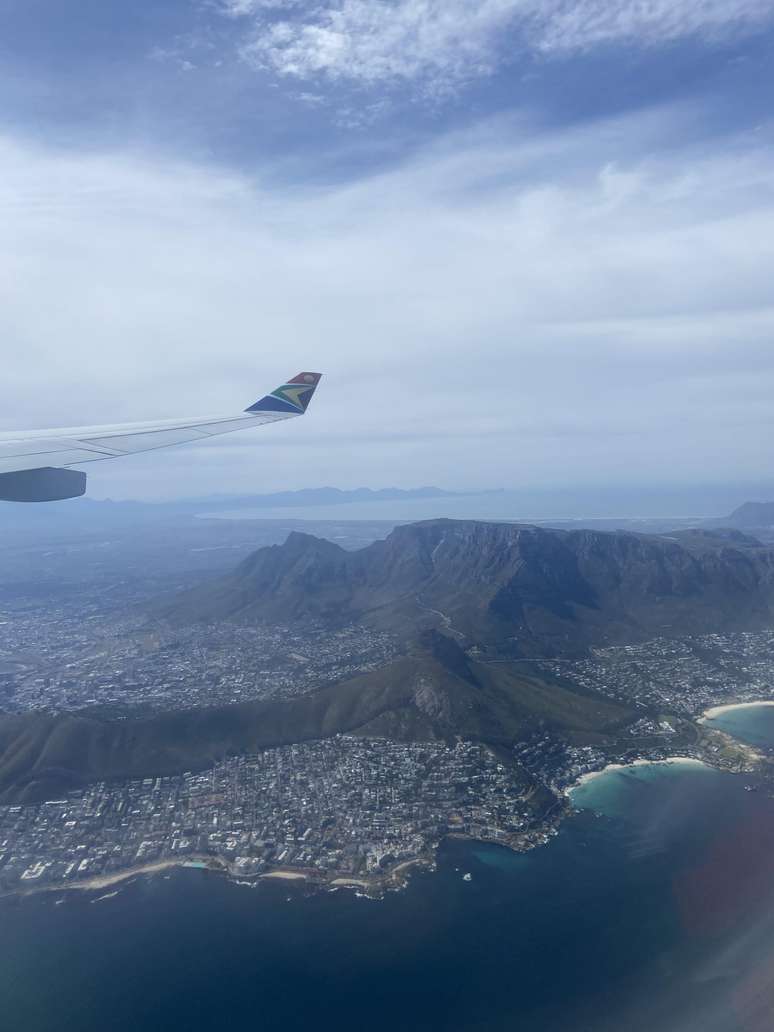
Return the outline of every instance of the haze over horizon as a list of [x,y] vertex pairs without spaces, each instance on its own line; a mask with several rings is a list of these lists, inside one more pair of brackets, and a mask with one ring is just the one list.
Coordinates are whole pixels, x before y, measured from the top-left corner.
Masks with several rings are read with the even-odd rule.
[[199,446],[90,466],[91,496],[156,499],[322,485],[503,487],[537,493],[611,483],[624,495],[647,483],[700,497],[705,485],[725,499],[725,487],[772,484],[774,157],[766,90],[774,39],[774,8],[763,0],[634,3],[434,0],[242,0],[82,3],[76,13],[46,0],[5,6],[0,48],[3,231],[0,235],[5,392],[0,431],[239,411],[299,369],[318,368],[326,375],[306,420]]
[[773,504],[774,483],[667,485],[662,484],[557,486],[543,489],[512,489],[450,490],[435,488],[403,489],[394,487],[342,489],[326,486],[267,493],[244,484],[241,491],[165,498],[89,497],[33,507],[0,502],[0,522],[6,532],[12,528],[62,528],[64,522],[97,528],[117,520],[126,522],[141,512],[144,519],[199,518],[248,522],[259,520],[309,524],[311,533],[318,533],[317,525],[357,522],[388,525],[437,519],[558,524],[566,521],[604,528],[605,524],[655,532],[684,521],[710,521],[735,527],[737,510],[749,503]]

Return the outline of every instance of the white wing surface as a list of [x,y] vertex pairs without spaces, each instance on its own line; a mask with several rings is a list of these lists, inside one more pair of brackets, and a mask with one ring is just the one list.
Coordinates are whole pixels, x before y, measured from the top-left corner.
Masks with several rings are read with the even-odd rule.
[[205,439],[215,436],[303,415],[320,379],[320,374],[305,372],[299,374],[237,415],[169,420],[155,422],[23,432],[0,435],[0,499],[17,500],[52,500],[44,489],[42,498],[15,498],[20,479],[13,481],[4,475],[25,474],[24,485],[33,485],[42,479],[34,471],[61,471],[90,462],[132,454]]

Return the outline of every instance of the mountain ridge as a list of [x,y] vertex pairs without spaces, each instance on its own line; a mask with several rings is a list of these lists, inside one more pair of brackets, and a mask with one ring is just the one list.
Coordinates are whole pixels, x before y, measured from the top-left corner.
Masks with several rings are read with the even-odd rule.
[[453,740],[459,736],[507,747],[539,727],[549,727],[563,733],[598,736],[625,726],[636,718],[632,709],[593,693],[575,693],[555,682],[540,680],[506,668],[472,660],[450,639],[432,630],[422,635],[409,652],[376,671],[350,678],[293,700],[246,703],[209,709],[186,710],[129,720],[100,720],[81,714],[0,716],[0,803],[35,801],[54,797],[94,781],[168,775],[206,768],[226,756],[348,733],[401,740]]
[[766,529],[771,530],[774,526],[774,502],[762,502],[748,501],[734,510],[723,522],[729,526],[742,529]]
[[312,535],[293,532],[283,544],[257,550],[228,575],[155,605],[154,615],[180,623],[229,619],[282,624],[289,621],[358,622],[392,632],[405,641],[427,626],[445,630],[465,643],[515,655],[549,655],[582,651],[594,645],[625,643],[661,634],[761,627],[774,618],[774,551],[739,531],[702,529],[657,536],[618,531],[560,530],[521,524],[434,520],[398,526],[387,537],[353,553]]

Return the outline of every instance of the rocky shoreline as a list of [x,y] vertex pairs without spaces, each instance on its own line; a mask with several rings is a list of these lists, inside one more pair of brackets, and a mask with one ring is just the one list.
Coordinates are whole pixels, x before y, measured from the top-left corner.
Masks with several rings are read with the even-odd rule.
[[710,708],[694,721],[701,737],[691,754],[671,756],[645,756],[622,762],[613,757],[603,767],[585,773],[556,796],[556,801],[536,826],[526,831],[489,837],[453,831],[447,833],[427,854],[402,860],[379,874],[353,875],[347,872],[285,867],[277,866],[256,874],[246,875],[219,857],[190,855],[184,858],[166,858],[99,876],[64,883],[25,886],[0,896],[0,900],[29,896],[41,893],[99,892],[141,876],[151,876],[177,868],[192,868],[222,875],[242,885],[256,886],[265,881],[297,883],[312,891],[348,889],[372,899],[381,899],[386,893],[404,889],[413,870],[435,870],[438,846],[444,838],[483,842],[524,853],[545,844],[558,833],[563,821],[574,812],[571,798],[573,790],[607,773],[632,767],[665,764],[699,765],[730,773],[758,776],[762,784],[774,785],[774,763],[758,750],[723,731],[707,726],[707,721],[720,714],[741,707],[774,706],[774,700],[755,702],[731,703]]

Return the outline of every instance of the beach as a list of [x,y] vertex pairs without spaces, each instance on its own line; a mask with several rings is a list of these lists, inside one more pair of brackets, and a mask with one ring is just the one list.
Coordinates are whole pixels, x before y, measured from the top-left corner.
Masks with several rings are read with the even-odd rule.
[[638,766],[675,765],[693,766],[705,768],[709,766],[703,761],[693,757],[679,756],[674,756],[659,760],[639,759],[626,764],[612,763],[597,771],[592,771],[585,774],[565,790],[565,794],[569,795],[574,790],[604,775],[617,771],[624,771]]
[[774,707],[774,700],[763,700],[759,701],[726,704],[708,708],[698,720],[698,723],[704,723],[705,721],[714,719],[727,713],[744,709],[767,707]]
[[259,876],[260,879],[304,880],[306,880],[308,876],[304,873],[296,871],[282,870],[277,870],[268,872]]
[[52,886],[47,885],[37,886],[29,886],[32,891],[48,890],[53,891],[62,891],[71,889],[92,891],[107,888],[138,875],[154,874],[175,867],[183,866],[185,861],[176,858],[163,860],[148,864],[140,865],[113,873],[80,880],[75,880]]

